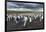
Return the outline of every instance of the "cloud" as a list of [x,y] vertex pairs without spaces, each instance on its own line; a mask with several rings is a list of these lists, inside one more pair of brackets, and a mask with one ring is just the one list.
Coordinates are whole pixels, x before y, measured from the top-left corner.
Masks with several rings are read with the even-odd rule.
[[33,3],[26,3],[14,2],[7,2],[7,8],[28,8],[37,9],[35,8],[39,9],[37,8],[43,8],[43,4],[39,4]]
[[21,5],[18,5],[18,3],[7,2],[7,8],[23,8],[24,6],[19,3]]

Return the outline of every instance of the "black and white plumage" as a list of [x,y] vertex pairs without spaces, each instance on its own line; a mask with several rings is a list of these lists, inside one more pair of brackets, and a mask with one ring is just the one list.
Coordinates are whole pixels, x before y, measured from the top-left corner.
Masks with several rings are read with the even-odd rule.
[[41,16],[37,15],[31,16],[24,16],[20,15],[22,16],[17,16],[7,15],[7,21],[9,22],[13,21],[12,22],[20,26],[24,26],[25,27],[29,22],[29,24],[34,23],[32,24],[36,23],[39,23],[39,21],[43,20],[43,16],[39,15]]

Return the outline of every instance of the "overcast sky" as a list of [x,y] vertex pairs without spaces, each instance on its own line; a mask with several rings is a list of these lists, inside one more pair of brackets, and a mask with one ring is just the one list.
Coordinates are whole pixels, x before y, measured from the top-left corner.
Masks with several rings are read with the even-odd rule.
[[39,4],[33,3],[26,3],[14,2],[7,2],[7,8],[23,8],[34,9],[43,8],[43,4]]
[[[15,2],[7,2],[7,6],[8,10],[10,8],[12,8],[13,11],[13,9],[18,10],[24,10],[25,12],[24,8],[25,9],[36,11],[43,11],[43,4],[39,4],[33,3],[27,3]],[[17,8],[22,8],[20,9],[15,9]],[[41,10],[41,8],[42,8],[42,9]]]

